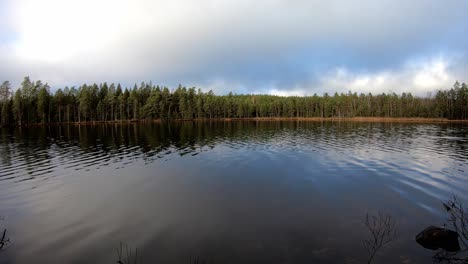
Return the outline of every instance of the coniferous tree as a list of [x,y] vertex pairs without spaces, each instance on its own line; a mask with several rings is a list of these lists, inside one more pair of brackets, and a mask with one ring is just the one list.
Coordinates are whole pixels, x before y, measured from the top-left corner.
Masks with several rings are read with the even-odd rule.
[[154,86],[150,83],[141,83],[140,87],[135,86],[130,90],[118,84],[84,85],[77,87],[57,89],[55,93],[51,92],[49,86],[39,81],[32,81],[26,76],[17,91],[12,94],[9,82],[3,82],[0,88],[0,125],[6,125],[12,122],[19,125],[36,123],[59,122],[104,121],[149,119],[238,118],[263,117],[284,117],[297,118],[320,117],[326,118],[331,117],[416,117],[431,118],[468,119],[468,88],[466,83],[456,82],[451,89],[437,91],[434,96],[430,93],[422,97],[414,96],[410,93],[389,93],[375,94],[339,93],[307,96],[241,95],[230,93],[226,95],[216,95],[211,91],[205,93],[195,87],[187,88],[181,85],[172,91],[167,87]]
[[47,116],[49,104],[49,95],[48,86],[46,85],[39,88],[40,89],[38,94],[37,105],[37,114],[41,123],[43,123],[47,122],[46,116]]
[[10,92],[11,86],[9,82],[10,81],[4,81],[0,87],[0,126],[3,126],[8,125],[9,117]]
[[23,113],[23,106],[22,104],[23,98],[22,94],[21,89],[18,89],[15,93],[13,100],[13,111],[14,119],[17,123],[17,124],[21,126],[22,125]]

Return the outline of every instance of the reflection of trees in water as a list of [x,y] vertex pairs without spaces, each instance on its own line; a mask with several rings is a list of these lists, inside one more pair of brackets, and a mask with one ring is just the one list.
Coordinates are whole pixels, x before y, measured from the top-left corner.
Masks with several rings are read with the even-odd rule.
[[[290,136],[298,136],[297,141],[301,138],[329,143],[338,142],[344,146],[357,146],[361,144],[371,145],[378,142],[384,145],[404,145],[407,150],[419,135],[426,133],[424,129],[420,129],[420,125],[385,123],[330,122],[265,122],[243,121],[241,122],[183,122],[161,123],[131,124],[111,124],[91,126],[52,126],[24,129],[15,129],[14,134],[15,147],[20,148],[20,154],[26,159],[30,158],[35,151],[49,149],[53,144],[64,147],[66,151],[70,145],[78,146],[83,152],[102,151],[110,155],[139,151],[149,157],[156,156],[162,152],[169,150],[177,152],[181,155],[202,151],[204,147],[212,148],[220,143],[255,143],[260,144]],[[453,124],[445,124],[443,125],[429,125],[436,135],[442,137],[446,134],[451,135],[457,130],[446,129]],[[462,153],[466,152],[464,142],[452,141],[448,145],[444,140],[440,143]],[[1,151],[6,154],[12,150],[2,145]],[[11,155],[1,155],[6,163]],[[45,154],[36,158],[45,159],[49,157]],[[3,137],[9,132],[2,132]],[[333,148],[332,144],[324,147]]]
[[51,128],[35,129],[27,129],[19,128],[17,129],[10,129],[1,131],[0,138],[0,153],[2,158],[0,165],[0,177],[11,176],[6,179],[11,178],[13,173],[19,170],[23,170],[25,178],[31,178],[33,174],[38,171],[38,161],[41,168],[52,168],[51,159],[53,158],[47,150],[49,150],[53,143],[48,136],[48,133],[51,133]]
[[12,146],[13,139],[10,135],[10,131],[6,129],[1,129],[0,132],[0,156],[1,164],[3,164],[7,166],[11,166],[12,164],[11,160]]
[[20,177],[24,180],[49,176],[48,172],[54,171],[58,165],[64,165],[68,168],[81,169],[94,165],[99,166],[115,163],[127,164],[139,161],[150,163],[162,158],[170,158],[170,155],[195,155],[212,149],[219,145],[236,149],[242,148],[250,150],[266,145],[289,150],[306,146],[312,150],[321,151],[334,150],[338,152],[349,151],[367,153],[369,149],[377,151],[395,151],[406,153],[420,147],[427,153],[432,152],[442,153],[458,162],[468,157],[468,143],[462,140],[452,140],[468,133],[464,127],[453,124],[419,124],[385,123],[333,122],[271,122],[243,121],[225,122],[213,121],[185,122],[181,121],[165,123],[152,122],[135,124],[131,123],[116,124],[52,126],[3,129],[0,134],[0,178],[5,179]]

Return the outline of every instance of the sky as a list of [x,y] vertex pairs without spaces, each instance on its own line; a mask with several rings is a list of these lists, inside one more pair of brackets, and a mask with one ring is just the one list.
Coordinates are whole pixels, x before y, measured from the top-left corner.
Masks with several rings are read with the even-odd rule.
[[24,76],[49,83],[53,88],[91,83],[114,82],[129,86],[144,81],[174,87],[180,84],[190,87],[195,86],[205,91],[212,90],[216,93],[257,93],[283,95],[308,95],[339,92],[411,92],[417,95],[427,95],[436,90],[450,88],[456,80],[468,82],[468,0],[329,0],[325,1],[309,0],[107,0],[0,0],[0,81],[8,80],[17,88]]

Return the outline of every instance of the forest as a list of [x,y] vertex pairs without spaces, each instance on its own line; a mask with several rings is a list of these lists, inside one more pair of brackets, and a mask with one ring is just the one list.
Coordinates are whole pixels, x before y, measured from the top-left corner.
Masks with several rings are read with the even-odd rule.
[[268,118],[287,117],[301,118],[318,117],[324,118],[333,117],[341,118],[356,117],[385,117],[442,118],[457,120],[468,120],[468,85],[456,81],[452,88],[437,91],[434,95],[423,97],[414,96],[410,93],[383,93],[379,94],[350,92],[307,96],[283,96],[252,94],[239,94],[215,95],[212,91],[204,92],[194,87],[188,88],[181,85],[174,89],[143,82],[130,88],[112,83],[105,83],[88,85],[84,84],[78,87],[64,87],[53,92],[48,84],[39,80],[33,81],[26,76],[19,87],[13,90],[9,81],[4,81],[0,87],[0,105],[1,115],[0,126],[7,126],[35,124],[103,121],[108,122],[130,120],[169,119],[207,119],[230,118],[255,118],[264,117]]

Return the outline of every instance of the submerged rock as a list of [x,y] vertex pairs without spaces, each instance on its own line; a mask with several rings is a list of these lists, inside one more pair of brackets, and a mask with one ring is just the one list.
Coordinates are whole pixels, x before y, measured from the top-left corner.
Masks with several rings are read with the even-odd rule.
[[416,235],[416,242],[425,248],[435,250],[440,248],[445,250],[449,252],[453,252],[460,251],[460,247],[458,239],[458,233],[454,231],[443,228],[435,227],[436,226],[431,226]]

